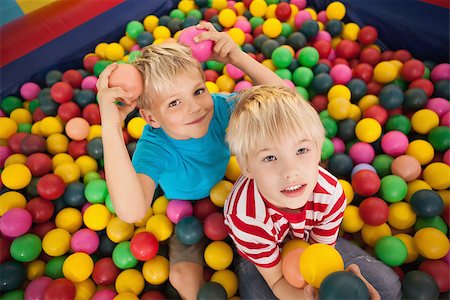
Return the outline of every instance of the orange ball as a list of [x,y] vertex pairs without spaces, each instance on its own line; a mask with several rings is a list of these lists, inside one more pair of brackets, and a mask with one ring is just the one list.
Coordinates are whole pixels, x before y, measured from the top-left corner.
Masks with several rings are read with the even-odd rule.
[[401,155],[394,159],[391,165],[392,174],[402,177],[407,183],[413,181],[419,177],[421,173],[421,166],[419,162],[415,157],[408,155]]
[[76,117],[71,119],[66,123],[65,129],[67,136],[71,138],[73,140],[80,141],[86,139],[89,134],[90,128],[90,126],[88,122],[84,119],[80,117]]
[[109,77],[109,87],[120,87],[127,92],[132,94],[134,100],[142,93],[143,87],[143,80],[141,75],[139,71],[133,66],[129,64],[118,64],[116,69],[112,71]]

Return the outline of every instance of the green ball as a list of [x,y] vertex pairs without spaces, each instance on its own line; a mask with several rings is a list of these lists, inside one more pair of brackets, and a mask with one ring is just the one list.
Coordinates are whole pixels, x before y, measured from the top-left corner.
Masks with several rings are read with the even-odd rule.
[[9,292],[8,292],[4,294],[1,296],[1,300],[23,300],[24,298],[24,291],[22,290],[14,290]]
[[310,68],[304,67],[299,67],[294,71],[293,76],[293,81],[295,85],[300,86],[306,88],[310,86],[314,78],[314,76],[313,72]]
[[385,236],[378,240],[375,247],[375,252],[378,258],[383,262],[389,266],[394,267],[402,265],[405,261],[407,257],[408,253],[407,249],[403,241],[396,237],[392,236]]
[[95,204],[99,204],[104,203],[105,200],[108,193],[106,182],[105,180],[101,179],[94,179],[86,185],[84,192],[85,197],[90,203]]
[[272,53],[271,58],[274,65],[278,68],[287,68],[290,64],[293,58],[292,54],[287,48],[283,47],[277,47]]
[[415,225],[414,223],[414,228],[416,232],[422,228],[431,227],[438,229],[446,235],[447,235],[448,231],[448,227],[447,225],[441,216],[427,217],[420,217],[420,215],[417,219]]
[[289,69],[283,68],[281,69],[279,69],[275,70],[275,74],[277,74],[280,78],[285,79],[292,80],[292,73]]
[[137,265],[138,261],[132,254],[130,250],[130,241],[127,241],[117,244],[113,251],[112,256],[113,261],[116,266],[121,269],[127,269],[135,267]]
[[336,121],[333,119],[329,117],[324,117],[326,118],[322,118],[321,121],[325,130],[326,136],[326,137],[330,139],[336,136],[338,130],[338,126]]
[[10,96],[3,98],[3,100],[1,102],[0,107],[3,111],[5,114],[10,115],[11,112],[18,108],[22,108],[24,106],[23,105],[22,101],[18,98],[14,96]]
[[49,260],[46,265],[44,274],[49,277],[53,279],[63,278],[64,276],[62,269],[64,263],[67,257],[68,256],[63,256],[55,257]]
[[42,246],[41,239],[35,234],[28,233],[14,239],[10,247],[10,251],[11,255],[16,261],[23,262],[30,262],[36,259],[40,254],[42,250]]
[[409,118],[404,115],[395,115],[390,117],[386,123],[386,131],[400,131],[406,135],[408,135],[411,129],[411,123]]
[[100,60],[95,63],[93,68],[93,72],[95,76],[99,77],[99,76],[103,71],[106,67],[112,63],[112,61],[106,60]]
[[189,17],[193,17],[199,20],[203,19],[202,18],[202,14],[198,9],[194,9],[190,11],[189,11],[186,16]]
[[265,2],[268,4],[266,5],[277,4],[281,1],[279,0],[265,0]]
[[300,86],[296,86],[296,89],[297,93],[301,95],[303,99],[308,100],[309,100],[309,93],[305,88]]
[[16,131],[20,132],[24,132],[31,133],[31,130],[32,124],[26,123],[22,123],[18,125],[18,130]]
[[330,139],[327,138],[326,137],[322,146],[321,160],[324,161],[331,157],[333,155],[334,151],[334,145]]
[[283,22],[285,23],[282,23],[282,28],[281,35],[287,37],[291,36],[290,35],[293,31],[292,27],[287,23]]
[[422,78],[427,79],[431,78],[430,77],[430,75],[431,73],[429,68],[425,66],[424,73],[422,77]]
[[407,87],[408,87],[407,83],[403,80],[399,78],[396,79],[391,83],[397,85],[399,87],[404,91],[406,91]]
[[331,118],[327,109],[324,110],[319,113],[319,117],[322,121],[323,118]]
[[186,17],[185,13],[179,9],[173,9],[169,14],[170,18],[175,19],[175,18],[177,19],[184,20]]
[[376,170],[376,171],[380,178],[382,178],[388,175],[392,174],[391,171],[391,165],[394,159],[390,156],[385,154],[379,154],[381,155],[377,155],[372,163],[372,165]]
[[88,172],[83,178],[83,183],[86,185],[90,182],[96,179],[101,179],[100,175],[97,172],[91,171],[92,172]]
[[40,106],[40,100],[37,98],[33,100],[29,103],[29,111],[32,113],[34,113],[35,109]]
[[298,60],[300,64],[306,67],[311,67],[317,64],[319,60],[319,54],[317,50],[313,47],[307,46],[300,50],[299,57],[298,55]]
[[381,184],[379,192],[382,198],[386,201],[390,203],[394,203],[403,200],[406,196],[408,188],[406,183],[400,176],[394,175],[386,175],[381,180]]
[[109,193],[106,197],[105,202],[105,204],[107,208],[111,213],[115,214],[115,209],[114,209],[112,201],[110,196]]
[[206,62],[206,66],[208,70],[209,69],[219,72],[223,72],[222,71],[225,65],[222,63],[216,61],[210,60]]
[[261,17],[254,16],[252,17],[251,17],[249,21],[251,25],[252,29],[254,29],[260,25],[262,25],[264,23],[264,19]]
[[130,38],[131,37],[133,39],[137,39],[140,33],[144,31],[144,25],[140,22],[136,20],[133,20],[128,23],[126,27],[126,32]]
[[446,126],[440,126],[432,129],[429,134],[428,139],[429,141],[432,145],[437,151],[445,151],[449,149],[450,147],[450,128]]
[[131,51],[128,55],[128,62],[131,63],[137,59],[137,58],[141,56],[141,51],[137,50],[133,50],[135,51]]

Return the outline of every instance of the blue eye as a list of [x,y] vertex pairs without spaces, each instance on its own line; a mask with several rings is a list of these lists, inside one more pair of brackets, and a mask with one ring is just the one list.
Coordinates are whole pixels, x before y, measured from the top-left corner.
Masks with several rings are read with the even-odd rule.
[[263,161],[268,162],[275,161],[276,159],[276,157],[272,155],[270,155],[266,157],[263,159]]
[[199,88],[201,89],[196,90],[194,94],[196,96],[203,94],[205,91],[205,89],[203,88]]
[[177,99],[178,100],[175,100],[171,102],[170,102],[168,106],[171,107],[173,107],[179,104],[180,102],[181,104],[181,101]]
[[304,154],[308,152],[310,150],[307,148],[300,148],[299,150],[298,148],[297,154]]

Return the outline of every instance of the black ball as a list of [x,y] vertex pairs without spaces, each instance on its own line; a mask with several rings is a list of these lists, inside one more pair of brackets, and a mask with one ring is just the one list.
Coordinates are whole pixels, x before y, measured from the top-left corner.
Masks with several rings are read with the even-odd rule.
[[350,156],[346,154],[342,153],[338,153],[338,154],[333,155],[330,159],[328,163],[328,170],[334,175],[339,178],[343,178],[344,179],[349,178],[353,167],[353,162]]
[[325,30],[329,32],[332,37],[336,37],[340,35],[342,31],[343,27],[343,25],[341,21],[337,20],[329,20],[326,25],[325,28]]
[[350,89],[351,93],[351,101],[352,103],[356,103],[366,94],[367,90],[367,86],[365,82],[363,80],[359,79],[352,79],[347,83],[347,87]]
[[102,139],[99,137],[97,137],[88,142],[87,149],[88,154],[92,157],[98,160],[99,159],[103,158],[103,150]]
[[380,105],[384,107],[385,109],[389,110],[401,107],[403,103],[404,99],[404,95],[402,89],[397,85],[393,84],[389,84],[389,85],[384,86],[381,90],[379,94],[379,99]]
[[355,130],[356,123],[353,119],[347,118],[349,119],[345,119],[338,122],[338,137],[340,138],[345,142],[351,141],[356,139]]
[[225,300],[227,299],[227,295],[225,289],[219,283],[213,282],[206,282],[200,289],[197,296],[197,300],[208,300],[212,299],[217,300]]
[[358,300],[370,299],[368,288],[365,284],[359,277],[354,274],[350,272],[342,271],[332,273],[325,278],[322,282],[319,289],[319,297],[321,300],[342,299],[360,299]]
[[75,182],[68,184],[66,188],[62,198],[63,198],[65,204],[70,207],[78,207],[76,208],[83,206],[87,201],[84,195],[84,193],[85,185],[81,182],[77,181],[79,182]]
[[427,103],[428,99],[427,95],[423,89],[417,88],[412,88],[407,90],[404,94],[404,100],[403,107],[408,110],[411,111],[417,111],[425,107],[426,103]]
[[333,85],[333,80],[329,74],[325,73],[320,73],[315,76],[313,80],[311,85],[314,90],[315,91],[319,94],[326,94]]
[[289,36],[287,42],[294,50],[296,52],[300,49],[306,46],[307,42],[307,40],[304,34],[300,32],[295,32],[290,35]]
[[435,97],[440,97],[445,99],[450,100],[450,81],[448,80],[438,80],[434,85],[435,88],[434,93]]
[[261,51],[265,58],[266,58],[270,59],[273,51],[281,45],[275,40],[273,39],[267,39],[262,45]]
[[439,288],[436,282],[433,277],[426,273],[419,271],[415,270],[407,273],[406,274],[402,282],[402,299],[415,299],[420,300],[439,299]]

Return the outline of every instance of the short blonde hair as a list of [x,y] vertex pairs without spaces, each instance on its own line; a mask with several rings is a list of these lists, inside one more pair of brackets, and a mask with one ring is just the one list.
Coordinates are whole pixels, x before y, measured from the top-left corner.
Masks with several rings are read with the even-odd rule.
[[229,144],[231,152],[236,155],[241,164],[246,165],[248,158],[264,148],[269,144],[275,144],[286,138],[291,139],[302,139],[307,138],[314,142],[317,147],[318,151],[321,151],[325,136],[325,131],[318,115],[314,108],[296,92],[290,88],[277,86],[257,86],[242,92],[237,97],[235,108],[231,116],[227,132],[226,139]]
[[142,108],[147,109],[151,108],[152,98],[156,94],[166,93],[174,88],[174,79],[177,75],[186,74],[186,78],[191,78],[190,76],[193,72],[198,71],[204,77],[202,66],[192,55],[189,47],[175,43],[163,43],[161,44],[152,44],[142,49],[142,54],[132,63],[140,72],[143,78],[144,89],[143,92],[137,100],[137,105]]

